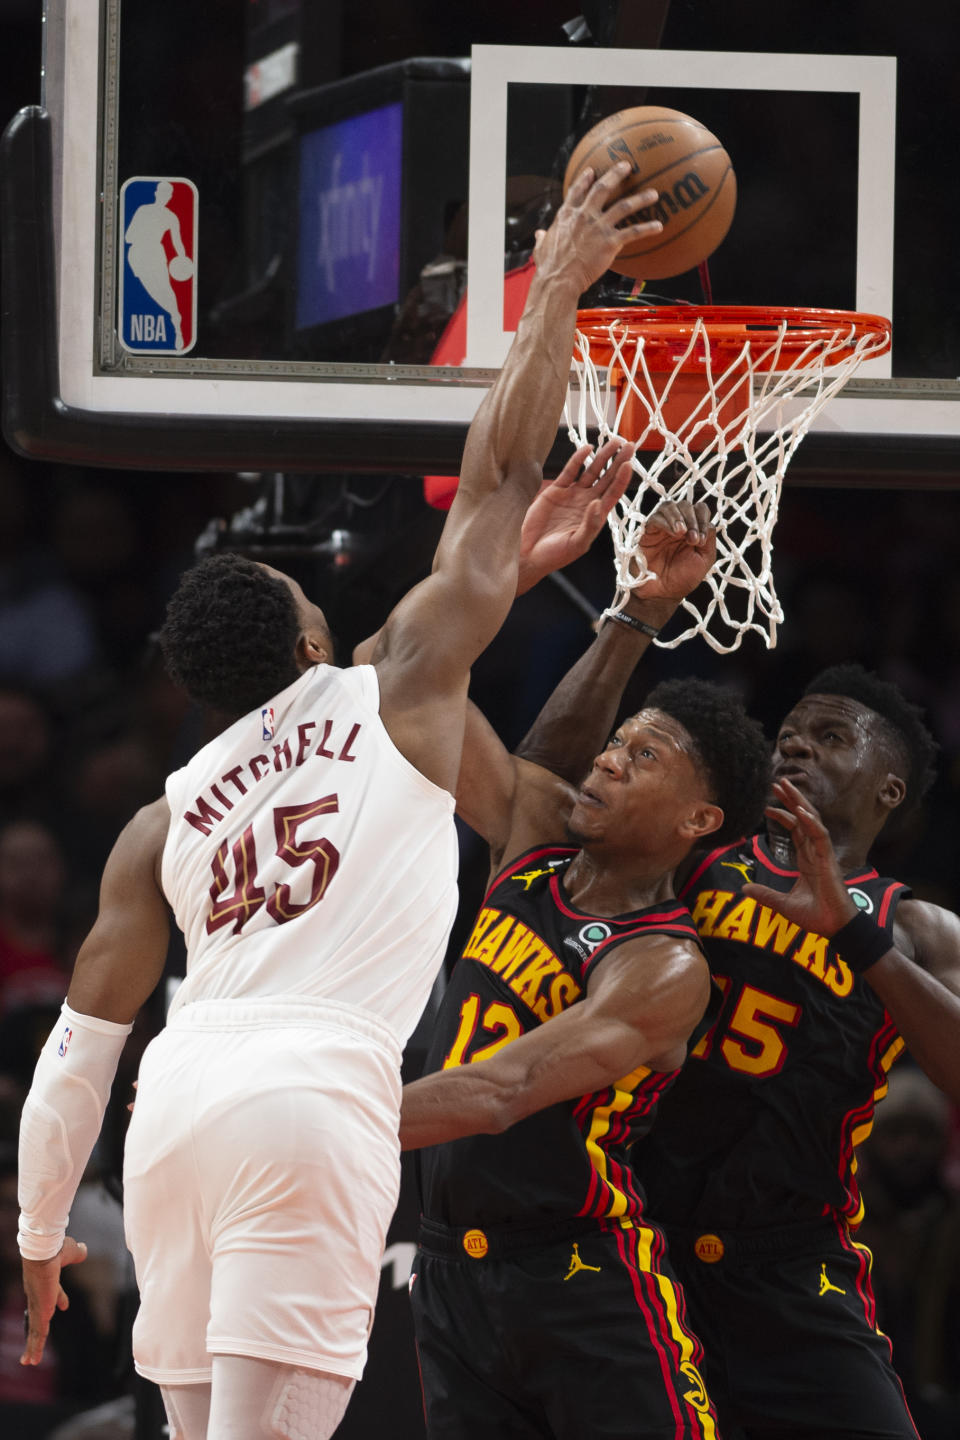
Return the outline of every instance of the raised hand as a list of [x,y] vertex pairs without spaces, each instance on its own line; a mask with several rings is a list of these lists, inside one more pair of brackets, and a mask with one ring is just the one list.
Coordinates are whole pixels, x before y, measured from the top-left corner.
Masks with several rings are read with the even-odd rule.
[[62,1248],[57,1255],[46,1261],[22,1260],[24,1290],[27,1298],[28,1330],[25,1346],[20,1359],[21,1365],[38,1365],[42,1358],[51,1320],[56,1310],[66,1310],[69,1306],[69,1300],[60,1282],[61,1271],[64,1266],[82,1262],[87,1256],[87,1246],[66,1235]]
[[518,593],[524,593],[546,575],[567,565],[586,552],[602,528],[608,514],[627,488],[632,475],[631,462],[635,447],[616,439],[605,442],[594,455],[588,445],[581,446],[572,456],[556,479],[544,482],[528,511],[522,528]]
[[588,167],[574,181],[548,230],[537,232],[534,259],[541,276],[568,275],[579,294],[589,288],[610,266],[622,248],[641,238],[658,233],[663,229],[660,221],[636,221],[631,218],[657,200],[657,190],[649,189],[617,199],[617,192],[631,171],[630,162],[622,161],[613,166],[598,179],[594,179],[594,171]]
[[845,886],[829,834],[815,810],[788,779],[779,779],[773,783],[773,792],[780,804],[768,806],[766,815],[791,835],[799,876],[791,890],[785,894],[754,883],[746,884],[742,892],[781,913],[807,930],[830,937],[857,914],[857,909]]
[[639,547],[648,568],[649,576],[636,590],[636,598],[646,600],[664,598],[678,601],[693,591],[708,574],[716,558],[716,532],[710,522],[709,509],[705,502],[664,501],[649,515]]

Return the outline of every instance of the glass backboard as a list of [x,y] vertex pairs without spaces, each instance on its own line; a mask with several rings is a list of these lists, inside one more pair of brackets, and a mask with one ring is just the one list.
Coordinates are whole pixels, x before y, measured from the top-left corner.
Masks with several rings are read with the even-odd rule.
[[[7,437],[30,454],[92,450],[105,462],[296,468],[454,469],[466,427],[504,357],[528,277],[534,231],[553,214],[566,161],[575,143],[598,118],[635,104],[662,104],[695,116],[722,140],[737,170],[739,202],[730,232],[708,263],[714,303],[853,308],[893,318],[893,351],[868,365],[816,422],[821,449],[894,446],[940,465],[960,434],[960,327],[954,293],[956,88],[949,70],[960,36],[955,8],[925,0],[908,11],[885,0],[867,7],[729,5],[720,13],[705,0],[596,0],[577,18],[558,0],[525,5],[476,0],[442,10],[428,0],[376,0],[362,9],[297,0],[165,0],[47,0],[43,112],[19,116],[5,138],[4,180],[10,305],[47,307],[50,354],[37,354],[35,315],[4,341],[20,376],[5,396]],[[701,303],[705,278],[696,271],[646,286],[668,300]],[[633,282],[611,275],[599,288],[603,304],[626,298]],[[37,270],[35,235],[48,236],[51,274]]]

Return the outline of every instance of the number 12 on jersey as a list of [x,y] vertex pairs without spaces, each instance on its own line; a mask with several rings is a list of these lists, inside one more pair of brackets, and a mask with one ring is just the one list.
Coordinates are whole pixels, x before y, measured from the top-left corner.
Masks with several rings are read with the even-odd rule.
[[[310,894],[304,902],[296,902],[291,897],[291,886],[285,883],[276,883],[269,897],[258,881],[258,862],[252,824],[248,825],[240,837],[231,844],[229,839],[222,841],[212,861],[211,909],[206,922],[208,934],[232,923],[235,935],[263,905],[276,923],[281,924],[298,917],[322,899],[339,866],[340,853],[330,840],[303,838],[298,835],[300,825],[319,815],[339,812],[338,795],[331,794],[312,802],[274,808],[273,815],[277,858],[293,868],[311,862],[313,866]],[[227,869],[232,860],[233,890]]]

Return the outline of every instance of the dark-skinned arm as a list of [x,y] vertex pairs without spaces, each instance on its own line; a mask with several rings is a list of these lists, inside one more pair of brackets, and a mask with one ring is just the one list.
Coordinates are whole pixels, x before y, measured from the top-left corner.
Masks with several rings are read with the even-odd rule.
[[[573,562],[588,549],[631,479],[633,447],[613,439],[593,453],[587,445],[577,449],[556,479],[544,482],[524,518],[521,532],[517,595],[524,593],[548,574]],[[458,814],[488,842],[495,860],[502,855],[511,820],[517,777],[517,765],[477,707],[468,701],[463,750],[456,792]],[[354,664],[368,663],[376,650],[379,632],[360,643],[353,651]]]
[[863,973],[895,1022],[911,1054],[932,1081],[956,1103],[960,1105],[960,919],[949,911],[927,902],[904,900],[898,908],[895,925],[896,946]]
[[[509,755],[487,721],[473,705],[469,706],[456,794],[457,812],[490,845],[494,869],[498,867],[510,828],[512,799],[516,792],[520,764],[527,763],[552,774],[569,785],[577,785],[609,738],[626,684],[637,661],[650,643],[650,638],[614,620],[604,624],[590,648],[557,687],[516,756]],[[665,502],[650,516],[643,542],[648,565],[657,577],[628,600],[627,611],[658,627],[672,615],[682,599],[701,583],[715,559],[715,536],[705,504]]]
[[[159,881],[160,860],[169,823],[169,808],[164,798],[138,812],[120,835],[107,862],[102,880],[98,917],[79,951],[66,1002],[79,1019],[90,1018],[95,1032],[99,1021],[118,1028],[129,1025],[161,979],[167,952],[170,924]],[[55,1309],[67,1309],[68,1301],[60,1281],[62,1266],[83,1261],[87,1248],[66,1234],[59,1252],[45,1260],[23,1258],[22,1266],[28,1313],[28,1332],[21,1364],[39,1365]],[[29,1112],[38,1082],[35,1077],[21,1127],[21,1204],[40,1205],[48,1193],[59,1194],[64,1183],[56,1164],[37,1159],[34,1153],[48,1139],[48,1128],[32,1125]],[[78,1185],[96,1138],[96,1119],[69,1133],[71,1170]],[[107,1092],[123,1036],[111,1045],[116,1054],[102,1080]],[[59,1114],[57,1103],[60,1091],[43,1093],[43,1106]],[[90,1084],[82,1074],[70,1081],[74,1087]],[[74,1035],[70,1051],[75,1054],[79,1037]],[[24,1182],[28,1172],[35,1176],[29,1185]],[[64,1207],[68,1211],[74,1196],[70,1194]]]
[[[588,550],[603,527],[609,513],[628,487],[633,474],[630,463],[635,447],[612,438],[594,453],[589,445],[578,447],[558,476],[544,481],[525,514],[521,530],[516,596],[524,594],[550,573],[568,566]],[[356,665],[369,663],[376,651],[381,631],[379,630],[353,647],[352,662]]]
[[704,957],[694,943],[657,935],[625,943],[600,964],[583,1001],[509,1044],[487,1060],[439,1071],[403,1087],[400,1133],[402,1149],[414,1149],[480,1133],[499,1133],[537,1110],[602,1089],[644,1065],[653,1070],[673,1070],[683,1063],[688,1038],[705,1011],[711,982]]
[[131,1023],[159,983],[165,965],[169,939],[169,914],[160,883],[160,863],[170,821],[169,805],[164,797],[140,810],[121,832],[106,863],[101,884],[98,915],[78,953],[66,1001],[74,1010],[117,1023]]
[[[572,784],[578,784],[613,729],[624,690],[636,666],[652,642],[652,637],[608,617],[588,650],[560,682],[517,749],[516,755],[552,771]],[[706,506],[666,502],[649,518],[642,543],[648,566],[658,577],[632,592],[625,608],[626,613],[659,631],[669,621],[685,596],[699,585],[715,560],[715,536]]]
[[594,453],[586,446],[578,447],[556,479],[544,482],[524,518],[521,535],[517,595],[523,595],[546,576],[567,566],[586,552],[598,535],[613,507],[626,491],[633,476],[631,461],[636,447],[611,438]]
[[637,218],[652,192],[617,198],[628,167],[614,166],[595,182],[589,169],[572,185],[549,230],[538,233],[535,257],[537,268],[511,349],[494,384],[486,395],[469,430],[458,489],[438,546],[434,571],[397,605],[381,631],[373,657],[380,685],[380,715],[396,747],[422,774],[446,790],[455,790],[463,738],[465,700],[470,668],[503,624],[516,590],[523,516],[542,483],[542,464],[553,443],[567,387],[579,294],[607,269],[630,236],[649,233],[652,223]]
[[[956,1103],[960,1104],[960,918],[940,907],[921,901],[903,900],[896,914],[893,945],[860,972],[885,1006],[914,1059],[936,1085]],[[859,914],[845,886],[827,830],[812,807],[788,780],[779,780],[773,786],[778,805],[769,809],[767,815],[791,834],[800,878],[786,895],[755,884],[744,886],[744,892],[807,929],[831,938]]]

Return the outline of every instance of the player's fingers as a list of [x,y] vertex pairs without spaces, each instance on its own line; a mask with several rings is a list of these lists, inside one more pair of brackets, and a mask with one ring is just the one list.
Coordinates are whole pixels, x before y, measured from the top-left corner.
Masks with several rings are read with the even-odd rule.
[[682,534],[687,527],[679,504],[675,501],[665,500],[660,503],[647,519],[644,530],[654,529],[673,533]]
[[751,882],[744,885],[740,893],[749,898],[755,899],[762,904],[766,904],[771,909],[778,910],[786,897],[784,892],[776,891],[768,887]]
[[588,462],[592,454],[592,447],[585,443],[577,448],[568,460],[555,480],[546,482],[542,488],[552,485],[557,488],[567,488],[577,483],[581,476],[581,470]]
[[647,238],[662,232],[663,228],[662,222],[657,219],[629,225],[617,226],[618,233],[621,237],[621,250],[635,240]]
[[815,823],[819,827],[826,833],[815,807],[807,800],[799,789],[786,777],[779,777],[773,784],[774,793],[794,812],[805,811]]
[[615,486],[611,486],[606,489],[603,494],[592,500],[585,513],[580,528],[584,537],[589,536],[590,541],[596,537],[623,491]]
[[817,816],[805,808],[797,812],[798,827],[795,833],[795,845],[804,852],[805,856],[814,858],[820,865],[829,865],[835,860],[835,854],[829,834]]
[[802,804],[796,808],[795,812],[801,828],[811,839],[821,839],[828,838],[826,830],[815,811]]
[[693,503],[689,501],[679,501],[678,506],[681,520],[686,533],[687,542],[695,545],[700,543],[701,537],[696,509]]
[[69,1307],[69,1298],[61,1286],[58,1290],[56,1302],[56,1308],[61,1311],[66,1311]]
[[711,517],[709,505],[706,501],[698,501],[693,505],[694,513],[696,518],[697,528],[701,535],[705,536],[711,528]]
[[[588,166],[577,176],[568,189],[564,203],[569,206],[580,206],[590,193],[595,182],[595,172],[593,168]],[[623,173],[626,173],[627,165]]]
[[72,1264],[81,1263],[87,1258],[87,1245],[83,1242],[79,1242],[66,1235],[60,1255],[61,1267]]
[[766,813],[771,816],[776,809],[776,817],[779,823],[787,824],[781,817],[788,816],[790,820],[790,828],[794,831],[796,840],[811,841],[827,834],[817,815],[798,797],[785,797],[780,787],[780,782],[775,782],[773,788],[777,798],[790,808],[768,807]]
[[580,522],[573,534],[573,543],[580,548],[580,553],[585,552],[601,530],[606,516],[606,512],[601,501],[592,500],[581,517]]
[[[795,847],[808,860],[814,858],[821,863],[825,862],[829,863],[834,857],[832,842],[828,832],[816,811],[801,800],[791,800],[791,810],[780,813],[789,813],[793,819],[792,836]],[[780,782],[776,782],[774,787],[775,791]]]
[[630,462],[634,452],[634,446],[628,446],[626,455],[622,458],[619,457],[597,483],[596,490],[603,498],[605,514],[609,512],[617,501],[624,495],[632,480],[634,471]]
[[707,561],[708,567],[712,567],[716,559],[717,550],[716,543],[716,531],[711,528],[702,536],[701,543],[701,551],[703,558]]
[[772,789],[785,805],[794,810],[805,803],[802,794],[792,782],[785,777],[779,777],[773,781]]
[[656,203],[658,196],[658,191],[651,186],[629,194],[621,196],[608,205],[605,210],[605,218],[619,227]]
[[617,452],[622,442],[609,439],[598,448],[596,452],[586,463],[578,483],[586,489],[595,485]]
[[28,1328],[25,1344],[20,1360],[21,1365],[38,1365],[42,1358],[49,1327],[48,1323],[35,1315],[32,1309],[28,1311]]
[[618,463],[631,456],[634,448],[619,438],[615,437],[606,441],[599,449],[581,478],[581,483],[593,485],[608,483],[615,470]]
[[789,810],[783,809],[779,807],[770,805],[765,808],[765,815],[787,830],[793,831],[797,825],[797,817]]
[[[589,172],[591,179],[583,202],[587,208],[605,211],[618,192],[632,167],[628,161],[619,161],[597,177],[591,168],[581,173],[585,176]],[[573,186],[568,194],[568,200],[573,192]]]

